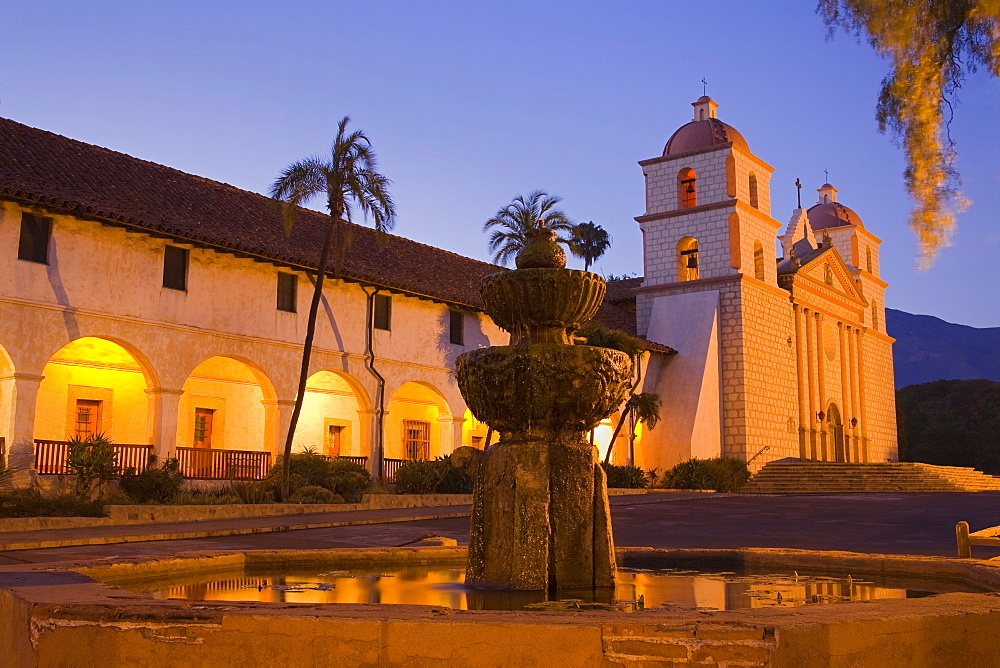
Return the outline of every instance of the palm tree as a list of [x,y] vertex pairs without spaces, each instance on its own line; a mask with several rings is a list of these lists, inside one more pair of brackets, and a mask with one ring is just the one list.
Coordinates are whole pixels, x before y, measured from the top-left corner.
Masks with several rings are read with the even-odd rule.
[[622,412],[608,448],[605,459],[605,464],[609,463],[615,441],[626,420],[630,414],[635,416],[631,429],[630,440],[635,438],[635,424],[642,422],[648,430],[652,430],[659,421],[661,400],[657,393],[638,393],[630,396]]
[[[540,224],[555,231],[572,231],[573,224],[562,211],[554,208],[561,198],[547,194],[543,191],[535,191],[526,196],[521,195],[513,199],[511,203],[498,210],[497,214],[483,225],[483,232],[491,232],[489,238],[489,251],[494,254],[493,261],[498,264],[505,264],[519,252],[526,242],[526,233]],[[564,239],[559,240],[564,243],[569,243]]]
[[297,394],[284,447],[281,496],[286,501],[289,494],[289,465],[293,438],[303,403],[319,305],[331,249],[334,255],[333,278],[340,278],[350,237],[347,224],[351,222],[354,209],[360,210],[366,218],[371,217],[377,230],[381,233],[391,228],[395,218],[395,207],[388,190],[389,180],[375,170],[376,160],[369,140],[361,130],[347,131],[349,118],[345,116],[339,123],[336,137],[329,157],[310,157],[296,162],[284,169],[271,187],[270,196],[282,204],[286,233],[291,233],[296,209],[315,195],[326,195],[329,215],[329,225],[320,256],[308,319]]
[[600,226],[590,222],[576,224],[573,228],[569,246],[570,251],[577,257],[584,259],[585,263],[585,271],[589,271],[590,265],[602,256],[610,247],[612,240],[611,235]]

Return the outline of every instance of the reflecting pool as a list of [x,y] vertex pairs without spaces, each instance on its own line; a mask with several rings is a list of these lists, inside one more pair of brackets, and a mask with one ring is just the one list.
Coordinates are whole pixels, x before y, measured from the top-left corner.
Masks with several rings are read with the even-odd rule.
[[812,575],[803,573],[753,574],[730,572],[699,572],[690,570],[619,568],[615,589],[602,592],[571,590],[548,596],[541,592],[482,589],[464,584],[464,568],[415,566],[365,570],[287,571],[256,572],[252,570],[176,576],[168,580],[158,579],[116,583],[127,589],[147,593],[158,599],[170,599],[322,604],[341,603],[413,604],[475,610],[510,610],[529,609],[556,610],[652,608],[682,610],[724,610],[832,604],[883,599],[913,598],[954,591],[978,591],[954,582],[930,580],[911,581],[896,579],[889,581],[867,577]]

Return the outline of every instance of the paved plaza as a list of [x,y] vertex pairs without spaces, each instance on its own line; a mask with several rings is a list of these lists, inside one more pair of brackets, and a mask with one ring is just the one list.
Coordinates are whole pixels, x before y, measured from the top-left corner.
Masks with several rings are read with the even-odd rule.
[[[616,544],[620,547],[707,548],[765,547],[834,550],[892,554],[955,555],[954,525],[960,520],[968,521],[973,530],[1000,525],[1000,492],[926,493],[818,495],[757,495],[663,496],[658,494],[612,497],[612,510]],[[462,544],[467,543],[468,517],[451,517],[406,521],[406,512],[356,511],[353,521],[375,521],[381,523],[294,530],[272,530],[293,525],[316,516],[258,518],[257,522],[271,526],[267,533],[68,547],[0,552],[0,565],[30,562],[50,562],[114,556],[165,555],[204,550],[301,549],[397,546],[431,533],[456,539]],[[467,507],[406,509],[423,517],[467,511]],[[126,531],[134,536],[148,529],[142,526],[92,528],[90,532]],[[1000,550],[976,547],[973,555],[979,558],[1000,556]],[[215,520],[211,522],[236,525],[247,520]]]

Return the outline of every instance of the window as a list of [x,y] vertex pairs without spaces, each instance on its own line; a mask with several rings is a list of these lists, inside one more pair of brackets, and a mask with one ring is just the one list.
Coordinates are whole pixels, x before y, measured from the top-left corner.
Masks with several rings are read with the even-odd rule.
[[462,311],[452,310],[449,312],[450,316],[450,343],[458,345],[464,345],[464,314]]
[[391,306],[392,304],[390,295],[375,295],[374,302],[374,311],[373,324],[374,328],[385,330],[390,330],[391,322]]
[[405,458],[409,460],[425,460],[429,459],[430,444],[430,422],[411,420],[403,420],[403,436],[404,442]]
[[18,259],[44,264],[48,264],[48,248],[51,231],[51,219],[37,216],[27,213],[22,213],[20,235],[18,249]]
[[749,193],[750,205],[755,208],[758,208],[759,203],[758,196],[758,191],[757,178],[752,172],[749,176]]
[[78,399],[76,403],[75,426],[75,436],[81,439],[85,439],[99,432],[101,423],[102,413],[102,402],[98,400],[90,400]]
[[679,208],[687,208],[696,206],[697,202],[696,175],[695,171],[689,167],[681,170],[678,176],[678,196]]
[[868,273],[873,273],[873,260],[871,248],[870,246],[866,246],[866,267]]
[[873,300],[872,305],[872,330],[878,331],[879,327],[878,314],[878,303]]
[[214,416],[215,410],[204,408],[195,408],[194,433],[194,447],[201,448],[211,448]]
[[755,277],[761,281],[765,281],[764,253],[762,245],[760,241],[755,241],[754,246],[754,252],[753,256]]
[[297,275],[280,272],[277,275],[277,310],[293,313],[296,313]]
[[186,280],[188,264],[188,250],[181,247],[165,245],[164,260],[163,287],[182,291],[186,290]]
[[678,252],[678,281],[686,281],[699,279],[700,275],[698,248],[698,241],[692,237],[684,237],[678,244],[677,248]]

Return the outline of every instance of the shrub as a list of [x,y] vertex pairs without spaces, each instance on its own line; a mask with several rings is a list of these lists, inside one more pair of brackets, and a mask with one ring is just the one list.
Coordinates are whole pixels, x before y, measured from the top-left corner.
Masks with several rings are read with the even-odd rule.
[[226,505],[243,503],[239,497],[225,490],[215,490],[211,491],[194,489],[182,489],[169,501],[173,505]]
[[263,482],[234,482],[222,491],[222,495],[236,497],[240,503],[249,504],[263,504],[272,503],[276,500],[274,491],[270,486]]
[[661,482],[662,487],[670,489],[712,489],[722,492],[733,492],[743,486],[750,478],[750,472],[745,462],[732,458],[719,457],[708,459],[700,459],[696,458],[680,463],[664,473]]
[[155,455],[150,455],[148,468],[144,471],[137,474],[132,467],[127,468],[119,483],[120,489],[133,501],[137,503],[168,503],[179,491],[183,482],[183,475],[179,469],[179,461],[175,458],[168,459],[158,466]]
[[73,435],[68,444],[67,466],[69,473],[75,476],[75,490],[78,497],[88,500],[93,495],[99,495],[105,483],[118,477],[115,452],[111,441],[102,431],[83,439]]
[[0,517],[100,517],[104,515],[104,502],[97,500],[86,500],[71,494],[45,495],[35,488],[22,488],[13,490],[0,496]]
[[[319,486],[341,496],[349,502],[357,502],[361,500],[362,494],[371,487],[371,476],[365,468],[349,460],[337,458],[331,459],[311,451],[292,454],[289,462],[290,472],[290,490],[293,495],[297,489],[308,486]],[[278,457],[265,479],[266,484],[277,494],[281,487],[281,480],[283,457]]]
[[344,503],[344,497],[331,491],[324,487],[318,486],[305,486],[297,489],[290,497],[290,501],[294,503],[313,504],[323,504]]
[[472,492],[472,481],[466,472],[451,466],[450,454],[433,460],[427,461],[416,460],[408,461],[401,465],[396,474],[396,493],[401,494],[418,494],[447,493],[468,494]]
[[642,489],[647,487],[649,483],[645,473],[641,468],[633,466],[621,466],[601,463],[607,477],[607,486],[610,488],[621,488]]

